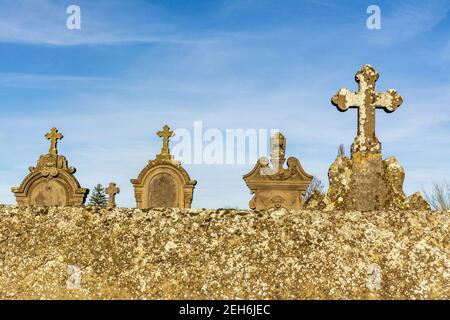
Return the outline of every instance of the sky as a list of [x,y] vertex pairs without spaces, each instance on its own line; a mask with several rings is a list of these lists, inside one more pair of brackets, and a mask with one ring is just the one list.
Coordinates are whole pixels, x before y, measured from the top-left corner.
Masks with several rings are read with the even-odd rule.
[[[383,145],[383,157],[395,156],[406,170],[404,189],[407,194],[431,188],[432,181],[442,182],[450,177],[450,0],[356,1],[306,0],[147,1],[141,0],[54,1],[48,0],[0,0],[0,142],[2,153],[0,160],[0,203],[15,204],[11,187],[18,186],[41,154],[47,153],[49,145],[43,135],[56,126],[64,135],[58,149],[77,170],[76,176],[82,186],[92,189],[98,183],[106,185],[113,180],[122,189],[116,200],[119,206],[134,207],[135,203],[131,181],[160,150],[162,141],[155,134],[166,123],[173,129],[193,131],[195,121],[201,121],[204,129],[215,129],[224,132],[228,129],[279,129],[287,138],[287,155],[299,158],[304,169],[327,184],[327,172],[342,142],[348,150],[356,134],[357,111],[353,109],[341,114],[329,101],[341,87],[356,91],[355,72],[368,62],[379,71],[378,90],[396,89],[404,99],[403,105],[392,114],[377,109],[377,134]],[[184,164],[190,176],[198,181],[192,206],[196,208],[247,207],[252,196],[241,177],[253,168],[254,162],[242,164]],[[381,11],[381,29],[369,30],[366,23],[368,5],[378,5]],[[71,5],[78,5],[81,11],[81,29],[69,30],[66,25],[69,15],[65,10]]]

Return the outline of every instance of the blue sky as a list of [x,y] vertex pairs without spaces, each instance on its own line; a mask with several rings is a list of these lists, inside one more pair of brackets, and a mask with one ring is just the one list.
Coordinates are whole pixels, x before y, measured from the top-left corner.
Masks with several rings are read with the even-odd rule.
[[[355,91],[354,73],[365,63],[371,63],[380,73],[378,91],[394,88],[404,97],[404,104],[392,115],[377,110],[377,134],[383,144],[384,157],[395,155],[406,170],[405,190],[408,194],[430,187],[432,180],[441,181],[450,178],[450,1],[335,1],[327,0],[291,1],[251,0],[207,1],[180,1],[106,0],[92,1],[0,0],[0,144],[3,152],[0,158],[0,203],[15,203],[10,188],[19,184],[40,155],[48,150],[48,142],[42,137],[54,125],[65,135],[59,149],[78,170],[76,175],[83,187],[91,188],[97,183],[117,182],[122,191],[117,200],[120,206],[134,206],[133,190],[130,182],[159,150],[162,144],[154,133],[167,123],[174,129],[181,128],[192,130],[194,121],[203,121],[203,127],[222,130],[238,128],[279,129],[287,136],[287,155],[299,157],[305,170],[326,182],[328,166],[334,161],[340,142],[349,147],[356,133],[356,109],[341,113],[329,103],[331,98],[342,86]],[[251,196],[241,176],[253,168],[253,162],[243,165],[185,165],[193,179],[198,180],[193,206],[198,208],[233,206],[247,208]],[[367,30],[367,7],[372,3],[381,7],[382,30]],[[71,3],[81,7],[81,30],[68,30],[66,9]]]

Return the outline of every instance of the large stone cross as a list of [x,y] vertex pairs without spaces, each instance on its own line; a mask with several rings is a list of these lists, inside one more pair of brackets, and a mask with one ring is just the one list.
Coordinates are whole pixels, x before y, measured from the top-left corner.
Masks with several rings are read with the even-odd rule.
[[378,72],[370,65],[366,63],[356,74],[355,78],[359,88],[358,92],[351,92],[346,89],[341,89],[332,99],[332,104],[336,106],[339,110],[343,112],[350,108],[358,108],[358,132],[352,147],[352,154],[356,152],[381,154],[381,144],[375,134],[375,109],[379,108],[383,109],[387,112],[393,112],[402,104],[403,100],[401,96],[395,90],[391,89],[384,93],[378,93],[375,89],[375,84],[379,77]]
[[47,133],[45,136],[51,143],[50,147],[49,152],[50,155],[55,156],[58,154],[57,145],[57,141],[63,138],[63,135],[57,131],[59,130],[54,127],[53,127],[50,132],[51,133]]
[[116,183],[111,182],[108,187],[108,188],[105,189],[105,191],[108,195],[108,205],[113,208],[117,206],[116,205],[115,198],[118,193],[120,193],[120,187],[119,189],[116,185]]
[[157,134],[158,136],[163,138],[163,146],[161,150],[161,154],[160,155],[164,157],[170,157],[169,140],[170,138],[175,136],[174,132],[172,131],[170,131],[170,127],[167,125],[166,124],[163,128],[163,131],[158,131]]

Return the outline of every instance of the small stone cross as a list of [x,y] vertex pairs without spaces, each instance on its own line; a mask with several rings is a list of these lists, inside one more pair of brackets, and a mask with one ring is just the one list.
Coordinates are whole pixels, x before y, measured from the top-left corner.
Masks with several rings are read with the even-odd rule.
[[115,198],[118,193],[120,193],[120,188],[117,187],[115,183],[111,182],[108,187],[108,188],[105,189],[105,191],[108,195],[109,197],[108,202],[108,206],[112,208],[114,208],[116,207]]
[[366,63],[356,74],[355,78],[359,88],[358,92],[351,92],[346,89],[341,89],[332,99],[332,104],[336,106],[339,110],[343,112],[350,108],[358,108],[358,132],[352,147],[352,154],[356,152],[367,153],[381,154],[381,144],[375,134],[375,109],[379,108],[383,109],[387,112],[393,112],[402,104],[403,100],[396,90],[390,89],[383,93],[376,92],[375,88],[375,84],[379,77],[379,73],[370,65]]
[[161,150],[161,154],[159,154],[163,157],[170,157],[169,140],[170,138],[175,136],[174,132],[172,131],[170,131],[170,127],[167,125],[166,124],[163,128],[163,131],[158,131],[157,134],[158,136],[163,138],[163,146]]
[[57,145],[57,141],[63,138],[63,135],[57,131],[59,130],[54,127],[53,127],[50,132],[45,135],[46,138],[51,141],[49,152],[50,155],[55,156],[58,154]]

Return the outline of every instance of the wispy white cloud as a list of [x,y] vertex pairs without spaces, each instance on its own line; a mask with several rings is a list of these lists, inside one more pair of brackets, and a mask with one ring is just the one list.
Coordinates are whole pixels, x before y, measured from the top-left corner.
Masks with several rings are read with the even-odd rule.
[[44,0],[17,0],[0,2],[0,42],[53,45],[58,46],[105,44],[113,44],[130,42],[137,43],[151,43],[185,45],[204,43],[213,40],[206,38],[198,38],[185,34],[160,20],[156,14],[152,14],[153,7],[147,3],[140,1],[139,7],[148,11],[148,19],[140,21],[132,21],[128,15],[133,15],[133,9],[129,12],[124,12],[118,17],[105,6],[102,6],[103,2],[92,2],[80,1],[81,13],[81,30],[69,30],[66,26],[67,15],[66,10],[68,4],[60,1]]
[[57,74],[9,73],[0,73],[0,87],[28,88],[53,90],[57,87],[66,84],[74,85],[78,86],[83,84],[88,85],[94,84],[97,86],[102,84],[109,87],[114,86],[114,83],[118,83],[121,79],[106,77],[84,76]]
[[365,30],[362,35],[370,41],[380,44],[389,45],[398,43],[410,40],[423,33],[431,30],[442,21],[446,18],[450,9],[450,3],[445,0],[431,0],[427,1],[413,0],[406,0],[408,1],[391,2],[387,5],[381,7],[381,15],[382,29],[373,31]]
[[273,2],[273,0],[227,0],[219,5],[219,13],[225,15],[246,12],[260,8]]
[[337,3],[333,1],[321,0],[307,0],[307,2],[308,2],[315,5],[327,7],[335,9],[338,8],[342,8],[342,6]]

